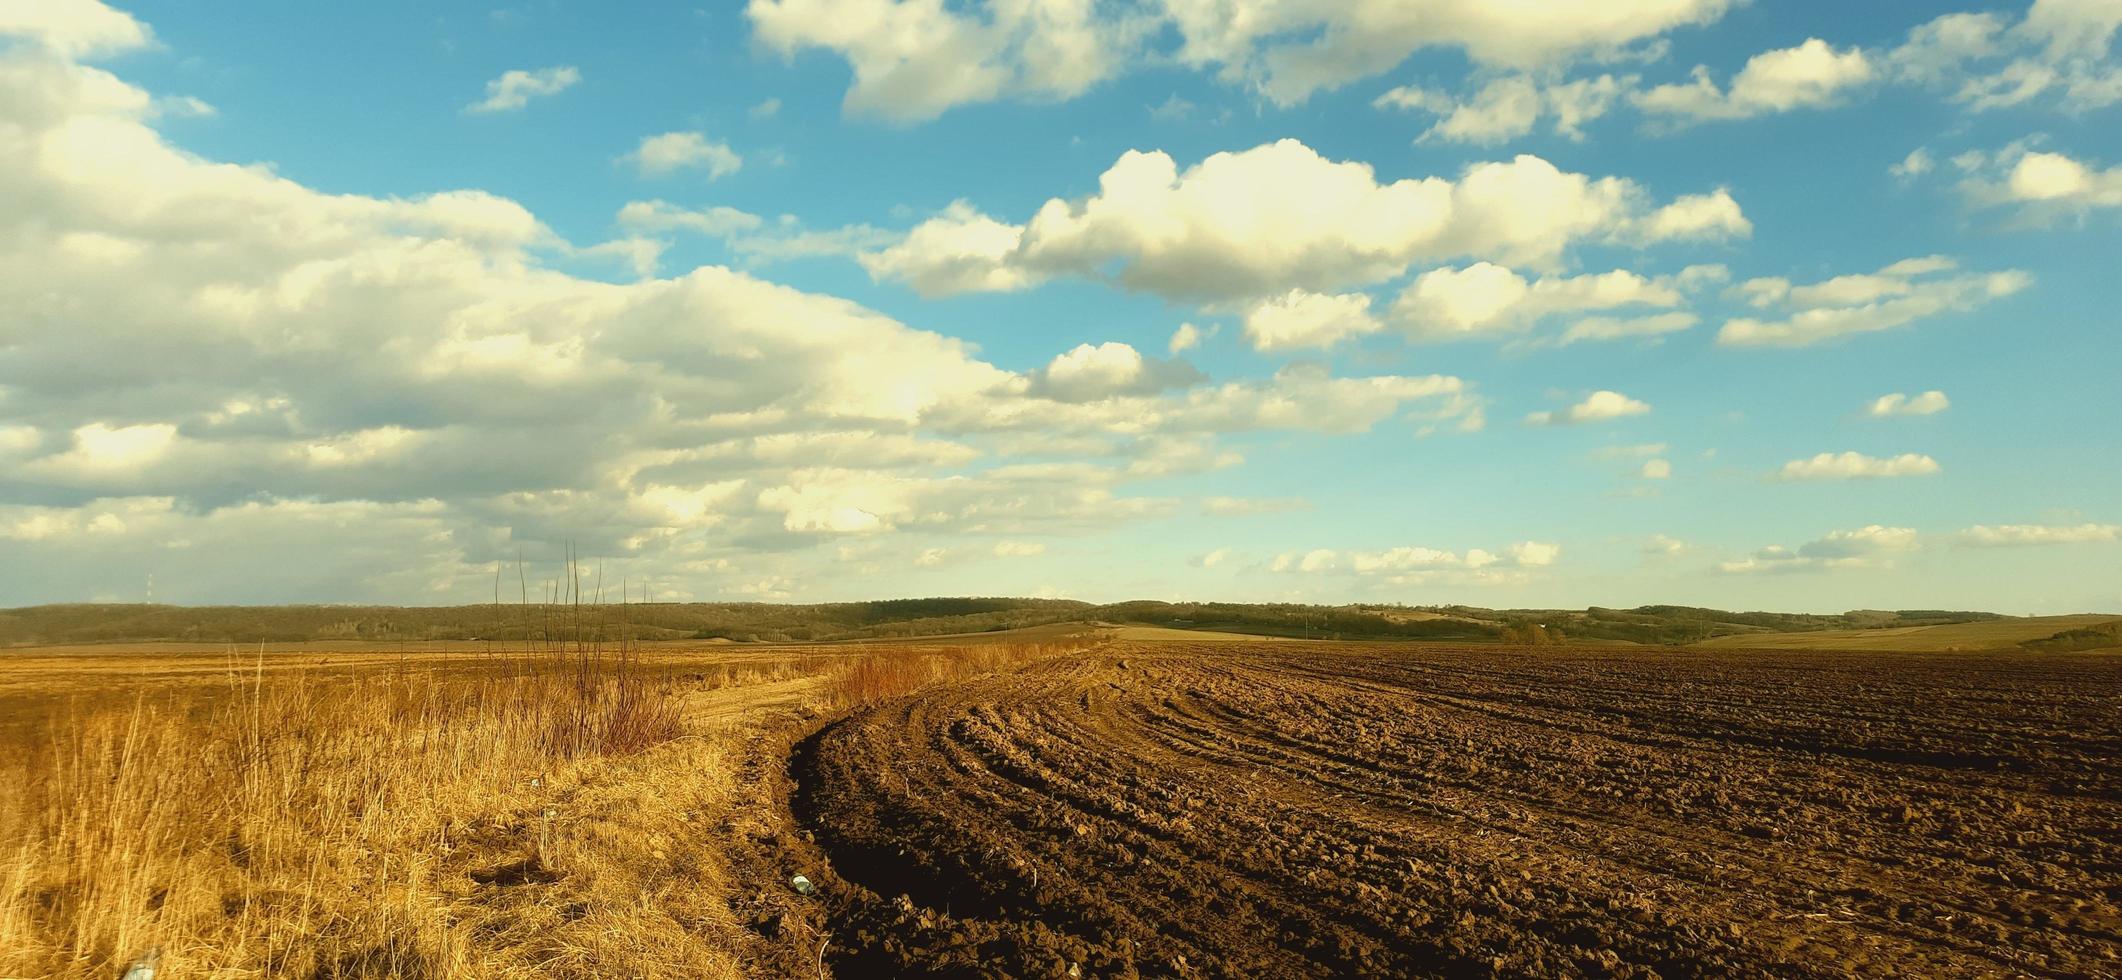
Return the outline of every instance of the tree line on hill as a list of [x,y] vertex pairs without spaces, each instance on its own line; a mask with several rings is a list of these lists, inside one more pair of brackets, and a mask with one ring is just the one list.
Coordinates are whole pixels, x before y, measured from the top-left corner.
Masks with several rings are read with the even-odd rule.
[[1920,626],[1998,618],[1992,613],[1928,610],[1858,610],[1836,615],[1742,612],[1664,605],[1630,609],[1498,610],[1456,605],[1124,602],[1100,605],[1070,600],[973,597],[942,597],[818,604],[637,602],[624,604],[512,603],[422,607],[312,605],[199,607],[143,604],[66,604],[0,610],[0,645],[161,641],[226,642],[529,640],[577,634],[587,624],[611,639],[812,642],[978,633],[1071,622],[1093,622],[1319,639],[1415,639],[1435,641],[1546,643],[1597,641],[1679,645],[1736,633]]

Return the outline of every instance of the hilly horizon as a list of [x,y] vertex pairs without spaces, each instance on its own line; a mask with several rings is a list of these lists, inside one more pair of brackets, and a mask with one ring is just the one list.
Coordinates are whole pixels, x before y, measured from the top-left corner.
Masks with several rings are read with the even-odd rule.
[[0,646],[134,641],[243,642],[522,640],[549,633],[555,611],[588,617],[606,637],[639,640],[713,640],[776,643],[927,637],[1010,630],[1064,623],[1109,623],[1211,633],[1330,639],[1413,639],[1488,642],[1614,642],[1682,645],[1732,637],[1858,631],[1889,631],[1973,623],[2027,624],[1991,633],[2014,642],[2045,639],[2069,629],[2122,619],[2122,615],[2080,614],[2017,618],[1974,610],[1852,610],[1837,614],[1743,612],[1672,606],[1570,610],[1355,604],[1337,606],[1141,601],[1099,604],[1068,600],[997,597],[933,597],[826,604],[602,602],[507,603],[451,606],[360,606],[354,605],[214,606],[63,604],[0,610]]
[[725,2],[0,0],[0,980],[1340,980],[1344,978],[2117,977],[2122,964],[2122,0],[729,0]]

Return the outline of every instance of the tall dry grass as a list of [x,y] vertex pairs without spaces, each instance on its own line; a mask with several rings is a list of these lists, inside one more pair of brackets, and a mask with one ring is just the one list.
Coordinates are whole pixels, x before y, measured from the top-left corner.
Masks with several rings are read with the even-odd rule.
[[131,705],[76,713],[0,763],[0,976],[109,977],[153,953],[163,976],[736,976],[726,903],[720,902],[720,858],[675,832],[727,802],[730,762],[712,740],[682,739],[680,688],[629,649],[583,640],[539,644],[459,675],[402,668],[334,683],[264,678],[262,670],[233,669],[220,689],[141,694]]
[[1082,643],[1074,641],[1004,642],[923,647],[897,646],[880,648],[845,661],[829,677],[827,689],[834,706],[844,710],[911,693],[929,685],[978,676],[1058,654],[1081,649]]

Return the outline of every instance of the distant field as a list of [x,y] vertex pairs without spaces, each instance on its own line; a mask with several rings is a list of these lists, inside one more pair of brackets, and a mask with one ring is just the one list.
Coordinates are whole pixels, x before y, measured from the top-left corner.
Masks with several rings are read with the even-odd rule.
[[2065,630],[2086,628],[2122,619],[2105,613],[2058,616],[2013,618],[1918,627],[1747,634],[1718,637],[1695,645],[1699,647],[1722,649],[1792,649],[1932,652],[1987,650],[2013,646],[2027,641],[2043,639]]
[[1228,632],[1145,626],[1121,626],[1112,628],[1111,635],[1116,639],[1133,642],[1177,642],[1220,640],[1259,641],[1282,639],[1277,637]]

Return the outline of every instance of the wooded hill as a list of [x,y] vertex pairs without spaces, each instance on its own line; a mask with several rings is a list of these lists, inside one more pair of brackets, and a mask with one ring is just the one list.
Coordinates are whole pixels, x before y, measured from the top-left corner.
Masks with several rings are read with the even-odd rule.
[[225,642],[511,640],[571,634],[577,623],[594,624],[602,635],[650,640],[725,640],[737,642],[804,642],[985,632],[1067,622],[1095,622],[1296,637],[1540,643],[1618,641],[1655,644],[1684,644],[1735,634],[1911,627],[1998,619],[1997,614],[1932,610],[1856,611],[1833,615],[1739,612],[1676,606],[1571,610],[1494,610],[1468,606],[1340,605],[1132,602],[1099,605],[1067,600],[1000,598],[926,598],[804,605],[759,603],[503,604],[421,607],[314,605],[197,607],[139,604],[67,604],[0,610],[0,645],[158,641]]

